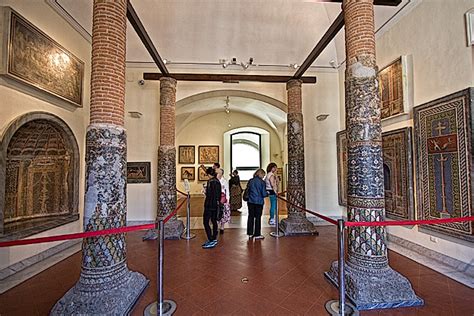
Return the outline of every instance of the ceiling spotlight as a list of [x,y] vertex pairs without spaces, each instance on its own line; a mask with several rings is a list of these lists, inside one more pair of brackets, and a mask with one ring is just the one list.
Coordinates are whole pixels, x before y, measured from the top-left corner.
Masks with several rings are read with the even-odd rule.
[[337,63],[335,62],[337,61],[332,60],[328,63],[330,64],[332,68],[337,69],[338,67]]
[[291,63],[289,66],[291,68],[296,69],[300,66],[296,63]]
[[229,63],[225,60],[227,59],[219,59],[219,64],[221,64],[224,69],[227,68],[227,67]]
[[316,118],[318,121],[322,121],[326,120],[329,115],[330,114],[319,114],[321,115],[317,115]]
[[171,61],[167,59],[163,59],[163,63],[166,64],[172,63],[171,62]]
[[251,64],[247,63],[241,62],[240,64],[244,70],[247,70],[250,65]]

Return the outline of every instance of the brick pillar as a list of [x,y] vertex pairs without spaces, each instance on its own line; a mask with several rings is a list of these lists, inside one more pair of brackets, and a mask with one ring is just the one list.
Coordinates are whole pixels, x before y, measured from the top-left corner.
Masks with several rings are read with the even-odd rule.
[[[347,210],[348,221],[383,221],[385,212],[381,114],[376,65],[373,0],[343,0],[343,7],[345,23],[346,47],[345,99],[346,105],[346,125],[348,149]],[[416,296],[408,280],[389,267],[388,262],[385,232],[384,227],[348,227],[348,260],[346,268],[346,292],[358,309],[390,308],[395,307],[420,305],[424,302]],[[334,262],[327,276],[337,283],[337,262]]]
[[[165,217],[169,214],[174,211],[177,205],[176,182],[176,158],[175,135],[175,116],[176,94],[176,80],[168,77],[160,78],[160,143],[158,151],[158,207],[157,212],[158,217]],[[165,225],[165,238],[170,239],[179,239],[184,230],[183,222],[179,220],[174,215]]]
[[[92,57],[90,120],[86,135],[86,186],[84,212],[84,231],[92,231],[126,226],[126,133],[124,126],[125,77],[126,11],[126,0],[94,0],[93,12]],[[125,234],[117,234],[83,239],[82,248],[82,267],[80,279],[56,304],[51,311],[52,315],[77,314],[100,314],[117,315],[127,314],[149,282],[142,274],[128,270],[126,262]]]
[[[302,92],[301,88],[302,84],[302,80],[291,80],[287,83],[288,103],[287,123],[288,129],[288,177],[287,198],[289,202],[301,207],[305,207],[305,181],[304,158],[304,135],[302,105]],[[289,204],[288,205],[288,218],[281,220],[281,228],[286,235],[309,234],[317,234],[314,224],[307,219],[305,212]]]

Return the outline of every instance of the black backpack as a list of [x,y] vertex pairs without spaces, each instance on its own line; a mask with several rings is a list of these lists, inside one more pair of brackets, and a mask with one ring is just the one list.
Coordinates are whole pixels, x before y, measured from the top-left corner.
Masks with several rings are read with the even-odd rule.
[[249,184],[252,179],[248,181],[247,184],[247,185],[243,193],[243,199],[246,203],[248,201],[249,197]]

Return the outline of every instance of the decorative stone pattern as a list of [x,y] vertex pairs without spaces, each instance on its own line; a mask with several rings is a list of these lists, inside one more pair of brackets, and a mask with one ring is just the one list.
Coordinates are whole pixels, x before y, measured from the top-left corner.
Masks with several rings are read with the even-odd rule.
[[[175,136],[175,116],[176,94],[176,86],[177,82],[174,78],[164,77],[160,79],[160,143],[158,157],[158,217],[163,218],[175,210],[177,205],[176,182],[176,159]],[[165,239],[179,239],[184,230],[184,226],[183,222],[177,219],[177,216],[173,216],[165,225]]]
[[[348,220],[353,221],[384,221],[384,189],[380,101],[378,91],[373,12],[373,0],[343,0],[343,7],[346,35],[346,54],[347,58],[346,79],[346,119],[348,166],[347,187]],[[390,308],[422,305],[423,301],[416,296],[408,280],[390,268],[388,264],[385,230],[381,227],[348,227],[348,262],[346,266],[346,282],[347,295],[358,309]],[[333,283],[337,284],[338,276],[338,265],[335,261],[326,275]]]
[[[473,182],[472,175],[472,150],[473,142],[471,121],[473,116],[474,94],[474,88],[468,88],[414,108],[414,119],[415,123],[418,173],[418,218],[423,219],[458,218],[472,215],[472,190]],[[450,223],[425,226],[421,229],[433,230],[459,238],[474,242],[474,222],[462,222],[460,223]]]
[[76,220],[80,217],[78,213],[79,195],[79,149],[74,134],[66,123],[60,118],[52,114],[44,112],[29,112],[10,122],[3,134],[3,138],[0,142],[0,241],[20,239]]
[[[123,125],[124,120],[125,58],[126,0],[107,1],[95,0],[93,10],[93,32],[91,86],[91,122],[86,133],[86,187],[84,211],[84,230],[89,231],[126,226],[126,135]],[[78,283],[65,294],[56,304],[51,311],[51,315],[98,315],[127,315],[148,283],[147,279],[140,273],[129,271],[126,264],[126,247],[124,233],[83,239],[82,271]]]
[[[289,202],[304,208],[305,206],[305,187],[304,164],[304,133],[302,107],[301,80],[291,80],[287,83],[288,101],[288,112],[287,116],[288,132],[288,175],[287,198]],[[304,234],[313,234],[317,233],[314,224],[307,219],[305,212],[288,203],[288,218],[281,220],[281,227],[285,235]]]

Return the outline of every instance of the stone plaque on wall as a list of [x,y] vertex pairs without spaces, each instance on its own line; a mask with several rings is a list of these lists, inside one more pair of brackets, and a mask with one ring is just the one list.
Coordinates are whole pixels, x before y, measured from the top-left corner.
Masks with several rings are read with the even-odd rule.
[[[464,217],[473,215],[472,208],[472,153],[473,143],[472,130],[473,98],[474,88],[469,88],[427,103],[414,108],[414,113],[417,167],[417,214],[419,219],[435,219]],[[474,242],[474,222],[461,222],[423,226],[419,229],[428,229],[465,239]]]
[[411,127],[386,132],[382,134],[383,148],[385,206],[386,217],[394,219],[414,219],[413,211],[414,207],[413,176]]

